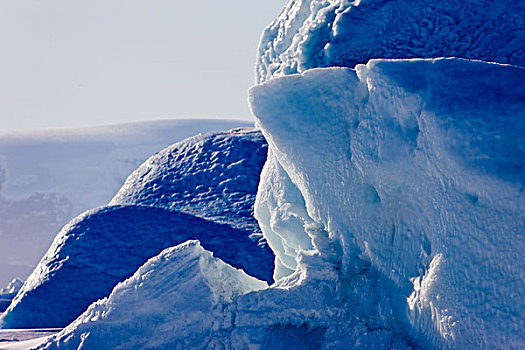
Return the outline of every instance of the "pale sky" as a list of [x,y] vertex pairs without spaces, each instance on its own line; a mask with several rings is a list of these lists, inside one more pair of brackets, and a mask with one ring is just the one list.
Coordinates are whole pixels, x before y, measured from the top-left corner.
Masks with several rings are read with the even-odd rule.
[[205,0],[195,1],[165,0],[0,0],[0,131],[65,127],[76,127],[135,121],[174,118],[205,117],[252,120],[246,101],[246,91],[254,82],[253,68],[257,46],[261,32],[279,13],[286,0]]

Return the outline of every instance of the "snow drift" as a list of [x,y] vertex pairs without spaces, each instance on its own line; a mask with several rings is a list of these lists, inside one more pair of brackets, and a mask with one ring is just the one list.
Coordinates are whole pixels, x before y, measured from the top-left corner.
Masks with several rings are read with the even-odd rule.
[[201,132],[219,131],[249,125],[240,121],[189,119],[134,123],[75,129],[15,132],[0,132],[0,238],[2,242],[0,246],[0,285],[5,285],[15,277],[26,278],[46,251],[54,237],[67,222],[84,211],[107,203],[123,184],[127,176],[149,157],[156,152],[176,142]]
[[313,68],[335,66],[353,67],[357,64],[363,64],[374,58],[415,58],[458,57],[525,66],[525,49],[523,45],[525,38],[525,2],[509,0],[452,0],[444,1],[422,0],[417,1],[407,0],[289,0],[278,18],[266,28],[261,37],[256,64],[256,78],[259,83],[275,77],[301,72]]

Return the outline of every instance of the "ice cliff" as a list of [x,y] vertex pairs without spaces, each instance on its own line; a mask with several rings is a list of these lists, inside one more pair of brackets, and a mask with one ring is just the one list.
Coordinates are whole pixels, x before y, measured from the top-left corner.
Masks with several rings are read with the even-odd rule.
[[[518,348],[524,344],[524,300],[517,295],[525,286],[523,257],[525,225],[523,188],[525,149],[525,70],[517,67],[456,59],[429,60],[373,60],[352,70],[344,68],[315,69],[304,73],[272,80],[252,89],[250,98],[258,123],[269,143],[269,159],[263,171],[256,206],[256,214],[281,266],[276,269],[278,275],[294,270],[305,251],[318,254],[338,271],[338,279],[349,283],[342,293],[350,300],[362,300],[363,289],[353,287],[364,279],[371,297],[380,302],[373,308],[362,312],[372,319],[405,334],[421,347],[456,348]],[[358,302],[356,313],[370,305]]]

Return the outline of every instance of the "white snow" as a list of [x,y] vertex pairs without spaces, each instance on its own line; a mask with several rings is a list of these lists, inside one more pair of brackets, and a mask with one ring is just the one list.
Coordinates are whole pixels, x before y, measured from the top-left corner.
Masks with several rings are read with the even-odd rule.
[[[430,60],[374,60],[353,70],[341,68],[319,69],[270,81],[252,89],[250,98],[257,121],[269,143],[270,155],[260,187],[257,208],[270,207],[276,215],[255,211],[270,242],[277,236],[275,229],[281,225],[305,241],[310,237],[315,251],[341,265],[341,279],[361,271],[371,285],[384,283],[383,287],[371,287],[372,293],[392,310],[392,314],[368,314],[384,323],[389,323],[423,347],[482,348],[518,348],[524,344],[524,299],[517,296],[525,286],[524,274],[525,224],[524,206],[525,92],[523,85],[525,70],[509,66],[454,59]],[[283,248],[274,249],[279,260],[301,259],[301,254],[287,248],[289,235],[280,234]],[[327,246],[323,231],[319,238],[306,230],[311,219],[325,231],[333,245],[340,245],[341,255],[334,254],[334,247]],[[297,221],[281,215],[289,206],[304,207]],[[361,290],[354,297],[363,298]]]
[[187,119],[112,125],[93,128],[15,132],[0,132],[0,257],[0,285],[5,285],[14,277],[26,278],[42,256],[61,227],[74,217],[84,211],[107,203],[118,190],[129,174],[151,155],[169,145],[197,133],[224,130],[247,125],[239,121],[195,119]]

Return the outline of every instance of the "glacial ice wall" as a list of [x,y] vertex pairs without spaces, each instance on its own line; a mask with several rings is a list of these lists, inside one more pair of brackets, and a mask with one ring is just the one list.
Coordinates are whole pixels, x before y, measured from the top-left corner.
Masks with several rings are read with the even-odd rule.
[[363,64],[374,58],[416,58],[459,57],[525,66],[525,50],[523,46],[525,39],[525,5],[524,1],[504,0],[499,1],[483,0],[450,0],[444,1],[422,0],[415,1],[409,0],[289,0],[277,19],[265,29],[261,37],[256,64],[256,79],[259,83],[275,77],[304,71],[311,68],[335,66],[353,67],[357,64]]
[[[250,100],[254,114],[269,144],[269,159],[260,183],[256,214],[271,246],[285,266],[293,269],[293,263],[286,263],[295,253],[297,263],[306,254],[317,254],[341,268],[340,279],[364,276],[369,286],[382,283],[383,288],[370,287],[370,292],[392,309],[390,317],[396,329],[424,347],[453,348],[518,348],[524,344],[524,324],[525,303],[519,294],[524,287],[525,261],[521,252],[525,249],[524,183],[525,131],[525,70],[510,66],[457,59],[428,60],[374,60],[353,70],[342,68],[315,69],[304,73],[271,80],[251,89]],[[291,239],[300,243],[291,248],[286,234],[281,246],[271,238],[287,231],[294,232]],[[375,314],[375,318],[388,323],[384,314]],[[284,215],[289,208],[299,215]],[[281,176],[280,185],[275,183],[276,176]]]

